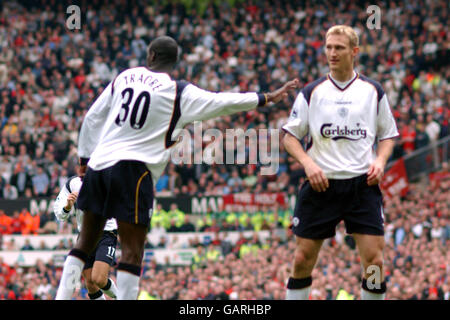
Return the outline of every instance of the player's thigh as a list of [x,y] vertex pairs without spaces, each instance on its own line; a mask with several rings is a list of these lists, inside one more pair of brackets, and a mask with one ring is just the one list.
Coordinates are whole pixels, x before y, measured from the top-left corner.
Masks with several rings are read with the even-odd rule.
[[111,266],[114,264],[117,245],[118,240],[117,239],[117,231],[103,231],[103,235],[98,243],[94,256],[94,262],[103,262]]
[[110,167],[103,170],[94,170],[88,167],[87,171],[83,179],[83,183],[79,192],[77,200],[77,205],[79,209],[85,211],[89,211],[99,215],[103,215],[105,211],[105,206],[106,200],[108,193],[110,181]]
[[108,231],[104,231],[102,238],[100,240],[96,249],[93,265],[92,278],[94,282],[101,286],[106,285],[109,273],[110,268],[114,263],[117,244],[117,236],[115,232]]
[[93,213],[89,211],[84,211],[82,224],[80,233],[75,247],[89,254],[93,252],[96,247],[99,240],[102,234],[106,219],[99,215]]
[[123,221],[117,221],[121,247],[121,262],[131,264],[140,265],[142,261],[144,246],[148,230],[148,226],[141,224],[136,224]]

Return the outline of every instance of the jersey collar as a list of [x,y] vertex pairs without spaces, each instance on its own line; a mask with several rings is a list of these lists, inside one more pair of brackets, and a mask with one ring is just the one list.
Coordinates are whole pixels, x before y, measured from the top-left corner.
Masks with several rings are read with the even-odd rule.
[[335,80],[331,77],[330,73],[327,74],[328,81],[329,79],[333,85],[341,91],[345,91],[355,80],[359,78],[359,73],[355,72],[353,73],[355,74],[352,80],[344,87],[343,88],[338,85]]

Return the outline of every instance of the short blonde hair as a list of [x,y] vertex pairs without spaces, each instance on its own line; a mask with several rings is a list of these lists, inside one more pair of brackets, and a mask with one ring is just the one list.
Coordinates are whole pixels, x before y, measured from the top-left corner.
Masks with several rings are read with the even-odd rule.
[[327,39],[329,35],[346,35],[349,39],[349,41],[351,48],[357,47],[359,44],[359,40],[358,36],[356,32],[352,27],[345,25],[335,25],[328,30],[326,34],[326,39]]

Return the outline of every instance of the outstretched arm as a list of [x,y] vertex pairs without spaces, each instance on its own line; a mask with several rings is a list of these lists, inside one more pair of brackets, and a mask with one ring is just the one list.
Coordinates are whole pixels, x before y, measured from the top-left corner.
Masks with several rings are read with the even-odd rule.
[[281,88],[269,93],[227,93],[229,92],[215,93],[201,89],[191,84],[186,87],[183,92],[181,98],[181,114],[182,118],[181,122],[183,126],[194,121],[200,121],[231,114],[243,111],[247,111],[255,108],[258,106],[264,106],[270,103],[277,103],[288,95],[288,91],[297,87],[300,81],[295,79],[284,84]]

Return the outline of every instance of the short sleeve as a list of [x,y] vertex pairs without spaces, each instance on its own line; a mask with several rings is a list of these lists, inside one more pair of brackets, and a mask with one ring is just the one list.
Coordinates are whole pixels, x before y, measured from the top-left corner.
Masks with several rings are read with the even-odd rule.
[[385,93],[379,103],[378,109],[377,120],[377,137],[379,141],[399,136],[399,132],[398,132],[396,124],[395,119],[391,111],[388,100]]
[[297,97],[295,101],[289,117],[288,122],[281,128],[285,131],[288,132],[300,140],[306,135],[308,134],[309,127],[308,122],[308,105],[304,96],[301,92]]

